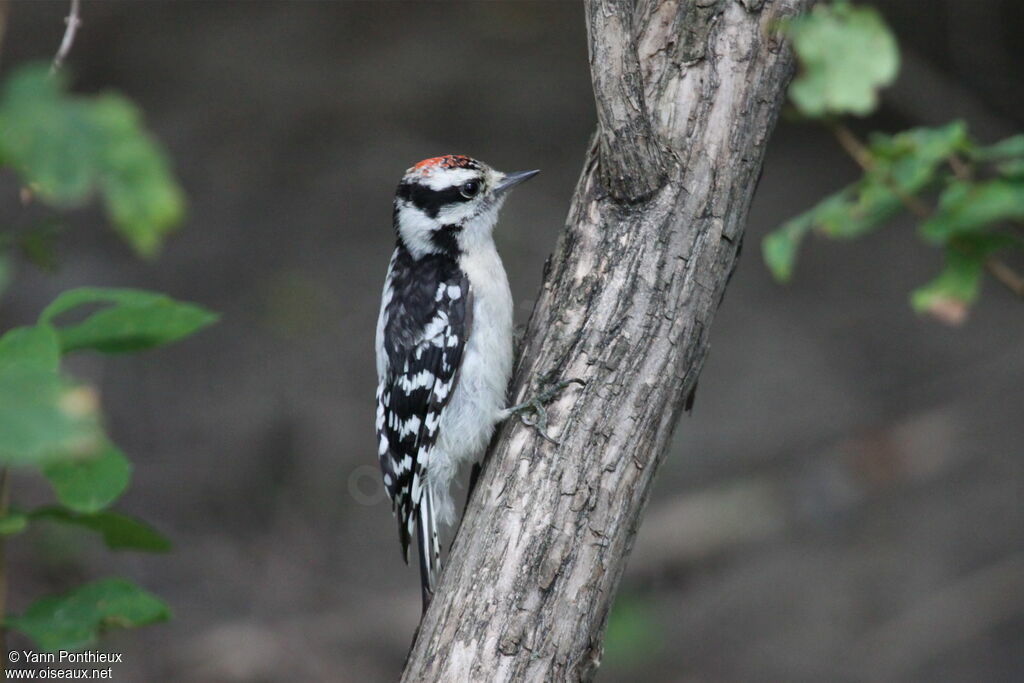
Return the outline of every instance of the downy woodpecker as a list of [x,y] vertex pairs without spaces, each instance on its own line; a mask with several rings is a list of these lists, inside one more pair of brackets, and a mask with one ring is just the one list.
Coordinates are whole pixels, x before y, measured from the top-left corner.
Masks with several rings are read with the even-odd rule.
[[377,392],[376,427],[379,459],[385,487],[397,518],[404,559],[408,562],[408,547],[415,530],[419,555],[424,611],[431,597],[440,566],[439,524],[451,524],[456,516],[449,488],[462,464],[480,460],[497,423],[521,407],[506,408],[506,393],[513,363],[513,301],[505,271],[491,234],[509,189],[537,174],[537,170],[505,174],[467,156],[450,155],[423,160],[405,172],[394,199],[393,221],[398,240],[387,272],[376,333]]

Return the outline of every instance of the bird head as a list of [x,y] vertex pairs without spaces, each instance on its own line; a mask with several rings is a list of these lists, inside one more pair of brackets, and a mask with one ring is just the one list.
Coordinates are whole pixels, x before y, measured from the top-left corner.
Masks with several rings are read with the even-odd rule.
[[442,253],[457,256],[489,242],[499,212],[510,188],[538,174],[537,170],[509,173],[500,172],[479,161],[463,155],[448,155],[423,160],[407,170],[398,187],[394,203],[394,222],[398,236],[414,257],[419,258],[427,254]]

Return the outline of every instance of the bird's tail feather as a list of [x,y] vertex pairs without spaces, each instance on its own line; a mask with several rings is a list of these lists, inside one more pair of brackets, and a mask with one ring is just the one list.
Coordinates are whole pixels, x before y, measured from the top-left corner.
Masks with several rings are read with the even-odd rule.
[[424,490],[418,513],[417,545],[419,554],[423,603],[424,614],[433,595],[436,580],[441,568],[439,539],[432,488],[428,485]]

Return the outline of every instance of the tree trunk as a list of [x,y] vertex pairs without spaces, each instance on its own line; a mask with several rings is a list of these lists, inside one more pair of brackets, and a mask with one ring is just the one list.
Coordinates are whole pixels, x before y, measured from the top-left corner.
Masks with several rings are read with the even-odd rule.
[[564,378],[581,378],[587,385],[570,387],[549,408],[549,431],[561,444],[556,446],[513,419],[500,430],[407,663],[403,681],[570,681],[592,679],[600,662],[606,620],[656,472],[684,404],[694,390],[707,350],[710,325],[734,265],[769,134],[774,125],[792,69],[792,57],[774,29],[779,20],[804,8],[810,0],[640,0],[589,0],[586,5],[592,72],[599,123],[560,241],[546,268],[542,291],[530,320],[516,372],[513,395],[519,401]]

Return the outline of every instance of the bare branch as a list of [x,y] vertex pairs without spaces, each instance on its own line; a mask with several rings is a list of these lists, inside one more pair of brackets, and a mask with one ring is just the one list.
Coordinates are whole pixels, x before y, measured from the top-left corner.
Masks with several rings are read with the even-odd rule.
[[71,0],[71,4],[69,14],[65,19],[66,28],[60,45],[52,63],[50,73],[54,74],[61,68],[71,49],[78,29],[81,24],[80,13],[80,0]]

